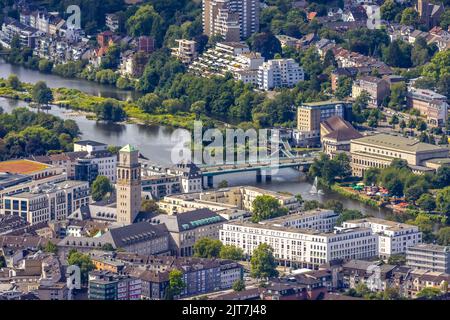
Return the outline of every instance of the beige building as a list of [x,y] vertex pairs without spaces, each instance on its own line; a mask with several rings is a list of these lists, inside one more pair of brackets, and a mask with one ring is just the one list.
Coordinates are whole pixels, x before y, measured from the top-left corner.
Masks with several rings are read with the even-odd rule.
[[281,206],[285,207],[292,211],[298,209],[300,205],[295,197],[296,196],[283,194],[267,190],[249,186],[235,187],[221,189],[214,191],[176,195],[168,196],[158,203],[159,207],[170,214],[174,214],[194,209],[207,208],[215,212],[219,213],[223,211],[238,210],[249,212],[252,211],[252,205],[256,197],[263,195],[269,195],[277,199]]
[[354,81],[352,88],[352,97],[356,99],[356,98],[360,96],[363,91],[365,91],[369,94],[370,98],[369,102],[369,106],[376,107],[380,106],[385,98],[390,95],[390,88],[389,84],[386,80],[370,76],[364,76]]
[[350,123],[338,116],[334,116],[324,121],[320,125],[320,136],[322,148],[323,152],[332,158],[339,152],[350,152],[350,141],[353,139],[357,139],[363,137]]
[[449,148],[420,142],[418,140],[385,134],[376,134],[378,135],[367,136],[362,138],[351,140],[350,150],[352,163],[351,163],[353,175],[363,177],[365,169],[372,168],[384,168],[389,166],[393,159],[402,159],[407,161],[414,173],[421,173],[435,170],[427,166],[427,160],[435,159],[444,159],[449,157]]
[[178,46],[174,48],[171,48],[171,54],[178,59],[184,64],[189,64],[197,57],[196,42],[196,41],[184,39],[177,39]]
[[426,117],[428,125],[436,127],[439,126],[445,126],[447,121],[448,115],[448,109],[449,105],[447,102],[447,97],[430,90],[422,89],[410,88],[407,95],[407,101],[408,107],[418,110],[420,114]]
[[139,160],[138,162],[139,151],[130,145],[127,145],[119,151],[119,162],[117,166],[117,182],[116,186],[117,192],[117,222],[124,225],[133,223],[140,210],[141,202],[141,170]]

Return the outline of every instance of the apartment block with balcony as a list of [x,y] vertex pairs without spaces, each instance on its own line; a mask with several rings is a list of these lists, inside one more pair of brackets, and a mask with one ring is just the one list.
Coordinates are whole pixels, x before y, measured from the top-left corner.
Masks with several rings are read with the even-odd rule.
[[264,90],[271,90],[276,88],[287,87],[293,87],[299,82],[304,80],[304,71],[294,59],[274,59],[266,62],[259,66],[258,75],[258,85],[259,89]]
[[413,269],[424,270],[428,270],[432,272],[437,272],[450,274],[450,246],[443,246],[432,244],[417,244],[417,245],[409,247],[406,252],[406,265]]
[[372,107],[376,107],[380,106],[385,98],[389,96],[390,92],[390,88],[389,84],[386,80],[370,76],[363,76],[358,79],[353,83],[352,90],[352,97],[355,99],[360,96],[362,92],[367,92],[369,96],[369,100],[368,104]]
[[171,48],[171,54],[178,59],[184,64],[188,65],[189,64],[197,57],[196,42],[196,41],[184,39],[178,39],[175,41],[179,44],[178,45],[177,47]]

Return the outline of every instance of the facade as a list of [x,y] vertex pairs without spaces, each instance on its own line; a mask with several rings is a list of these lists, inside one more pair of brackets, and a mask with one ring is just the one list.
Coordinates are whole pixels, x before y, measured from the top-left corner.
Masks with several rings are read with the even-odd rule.
[[394,159],[402,159],[407,161],[413,172],[421,173],[435,170],[427,167],[426,160],[448,158],[449,152],[448,148],[420,142],[417,140],[385,134],[377,134],[372,136],[367,136],[357,139],[351,140],[351,147],[350,145],[352,175],[362,177],[367,169],[372,167],[379,168],[384,168],[389,166]]
[[443,3],[439,4],[434,4],[427,0],[418,0],[416,9],[418,13],[420,21],[428,27],[430,28],[439,24],[441,17],[445,10]]
[[173,167],[167,170],[168,174],[172,174],[178,176],[180,179],[182,192],[185,193],[197,192],[202,191],[202,173],[198,166],[191,162],[186,163],[180,163]]
[[287,87],[292,87],[300,81],[304,81],[304,72],[302,67],[300,67],[298,63],[296,63],[294,59],[274,59],[266,62],[259,66],[258,75],[258,85],[259,89],[264,90],[271,90],[276,88]]
[[140,209],[141,203],[141,171],[139,161],[138,162],[139,151],[130,145],[127,145],[119,151],[119,162],[117,166],[117,182],[116,186],[117,192],[117,222],[125,225],[133,223]]
[[202,238],[219,239],[219,231],[226,220],[224,218],[210,210],[206,209],[198,209],[174,215],[161,214],[152,218],[150,222],[153,224],[165,224],[166,227],[170,234],[171,240],[170,245],[172,254],[183,257],[188,256],[192,256],[194,252],[193,248],[196,241]]
[[30,48],[34,48],[37,37],[39,33],[38,29],[25,25],[14,19],[6,17],[4,20],[0,33],[0,44],[7,48],[10,48],[11,42],[14,37],[18,35],[20,42],[21,46]]
[[357,139],[363,137],[349,122],[338,116],[334,116],[324,121],[320,124],[320,138],[323,152],[332,158],[338,153],[343,152],[350,152],[350,141],[353,139]]
[[69,180],[49,185],[49,184],[36,187],[28,191],[5,196],[4,199],[4,214],[11,215],[18,215],[24,218],[31,224],[61,220],[65,219],[74,211],[84,205],[89,204],[89,187],[88,183],[83,181]]
[[236,246],[242,249],[246,255],[252,255],[253,250],[261,243],[265,243],[271,246],[274,251],[274,257],[280,264],[298,267],[313,268],[317,269],[319,265],[340,259],[348,260],[351,259],[366,259],[377,256],[378,252],[378,236],[372,233],[371,229],[367,228],[358,228],[346,229],[342,228],[329,233],[324,233],[309,229],[302,229],[270,225],[256,224],[245,222],[231,222],[223,224],[223,228],[220,232],[220,239],[223,244]]
[[299,209],[300,205],[295,196],[282,194],[275,192],[250,186],[244,186],[240,187],[235,187],[220,189],[215,191],[211,191],[178,195],[168,196],[158,203],[159,207],[170,214],[180,213],[195,209],[206,208],[218,212],[228,209],[235,209],[248,211],[252,211],[252,206],[253,202],[258,196],[265,195],[269,195],[277,199],[281,206],[286,208],[291,211],[295,211]]
[[106,14],[105,17],[105,24],[108,29],[112,32],[117,32],[119,28],[119,17],[115,14]]
[[358,79],[353,83],[352,90],[352,97],[355,99],[360,96],[363,91],[367,92],[370,98],[368,104],[372,107],[376,107],[380,106],[385,98],[389,96],[390,92],[390,88],[389,84],[386,80],[370,76],[363,76]]
[[447,97],[430,90],[422,89],[410,88],[407,94],[407,102],[408,106],[419,111],[423,115],[426,117],[428,125],[436,127],[441,127],[445,126],[448,118],[448,111],[449,105],[447,102]]
[[315,209],[309,211],[296,213],[259,222],[265,225],[273,225],[277,226],[294,228],[315,230],[321,232],[332,232],[340,215],[331,210],[319,209]]
[[352,104],[347,102],[330,100],[329,101],[310,103],[304,103],[297,108],[297,129],[294,133],[294,139],[298,145],[307,146],[311,146],[319,144],[320,140],[320,124],[331,117],[338,116],[345,120],[351,120],[351,112]]
[[104,271],[93,271],[89,273],[88,296],[88,300],[140,300],[141,294],[141,280],[139,279],[128,276],[115,274]]
[[378,234],[378,240],[379,256],[382,258],[387,258],[392,255],[401,254],[405,253],[409,247],[414,246],[422,242],[422,235],[417,226],[410,225],[377,218],[370,217],[368,218],[347,221],[343,223],[343,228],[370,228],[374,234]]
[[260,9],[258,0],[203,0],[202,9],[203,29],[205,34],[210,37],[216,35],[222,36],[225,41],[237,41],[244,40],[259,30],[259,13]]
[[446,246],[442,246],[431,244],[419,244],[407,248],[406,255],[406,265],[412,269],[427,270],[433,272],[438,272],[450,274],[450,247]]
[[176,57],[178,59],[184,64],[188,65],[189,64],[195,59],[197,58],[196,41],[184,39],[177,39],[176,42],[178,43],[178,47],[172,48],[172,56]]
[[182,193],[180,179],[178,176],[166,175],[155,175],[151,176],[143,177],[141,182],[142,184],[142,192],[144,197],[150,199],[160,199],[170,195]]

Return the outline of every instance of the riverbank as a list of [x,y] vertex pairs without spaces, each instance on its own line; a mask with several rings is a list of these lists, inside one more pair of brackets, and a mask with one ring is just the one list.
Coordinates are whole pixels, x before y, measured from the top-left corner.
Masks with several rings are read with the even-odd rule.
[[331,185],[330,189],[335,192],[344,197],[354,200],[358,201],[366,205],[376,208],[382,207],[384,203],[381,201],[377,201],[369,197],[370,196],[363,195],[349,187],[345,187],[336,183],[332,185]]
[[[162,125],[174,128],[181,128],[193,130],[193,125],[196,118],[196,114],[189,112],[178,112],[175,114],[149,114],[140,109],[134,101],[124,101],[116,99],[90,95],[81,91],[76,89],[60,88],[51,88],[54,98],[51,104],[64,108],[74,110],[78,112],[83,112],[87,116],[91,117],[95,112],[95,108],[109,100],[118,105],[125,111],[127,118],[126,122],[147,125]],[[34,85],[22,82],[19,89],[14,89],[9,86],[4,78],[0,78],[0,97],[29,102],[32,100],[31,90]],[[223,128],[227,125],[220,121],[204,116],[199,119],[206,123],[207,121],[211,127]]]

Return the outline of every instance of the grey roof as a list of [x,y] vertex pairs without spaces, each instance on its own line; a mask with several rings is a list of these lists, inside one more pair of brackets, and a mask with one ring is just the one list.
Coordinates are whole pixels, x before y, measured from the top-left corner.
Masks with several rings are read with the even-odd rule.
[[99,142],[91,140],[83,140],[79,141],[76,141],[75,144],[86,146],[90,145],[95,146],[105,146],[106,144]]
[[22,183],[27,182],[32,180],[33,179],[29,176],[21,174],[8,173],[4,172],[0,172],[0,190]]
[[180,232],[189,230],[208,225],[227,222],[227,220],[216,213],[209,209],[203,208],[174,215],[170,215],[162,214],[155,217],[152,220],[153,223],[164,223],[167,227],[170,232]]
[[123,247],[136,243],[150,240],[154,239],[168,235],[167,228],[163,225],[153,225],[147,222],[141,222],[137,223],[118,228],[112,229],[108,232],[116,248]]

